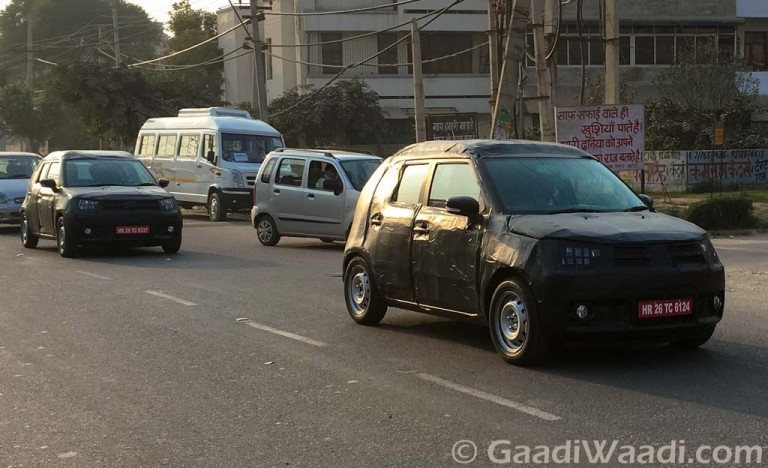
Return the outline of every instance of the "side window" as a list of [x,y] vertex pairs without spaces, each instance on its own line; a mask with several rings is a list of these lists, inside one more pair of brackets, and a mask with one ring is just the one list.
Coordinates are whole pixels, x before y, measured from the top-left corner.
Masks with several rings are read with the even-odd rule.
[[445,207],[446,202],[449,198],[457,196],[466,196],[471,197],[479,201],[480,189],[473,170],[469,164],[464,164],[446,163],[437,165],[432,182],[428,202],[428,206],[439,207]]
[[150,157],[154,154],[155,144],[156,139],[154,135],[143,135],[140,140],[139,151],[138,156],[150,156]]
[[47,173],[50,166],[50,163],[45,163],[40,166],[33,177],[33,183],[37,183],[41,180],[46,178],[45,176]]
[[277,178],[275,182],[276,185],[282,185],[299,187],[302,186],[302,182],[306,161],[302,159],[289,158],[282,159],[278,168]]
[[261,182],[265,183],[269,183],[277,160],[277,158],[273,158],[268,160],[264,167],[264,168],[261,174]]
[[161,158],[173,158],[175,154],[176,140],[176,135],[160,135],[158,141],[158,146],[157,150],[156,157]]
[[179,158],[186,159],[196,159],[198,155],[199,149],[200,135],[182,135],[180,139]]
[[427,164],[407,165],[404,170],[399,184],[393,196],[392,201],[405,204],[416,204],[420,202],[423,184],[429,167]]
[[320,190],[332,191],[338,187],[339,175],[338,171],[331,162],[327,162],[316,160],[310,162],[308,178],[308,188]]
[[216,151],[215,136],[208,134],[203,136],[203,155],[206,160],[212,163],[216,161]]
[[55,181],[59,182],[60,180],[61,163],[57,161],[58,162],[52,162],[49,167],[47,174],[44,178],[51,179],[55,180]]

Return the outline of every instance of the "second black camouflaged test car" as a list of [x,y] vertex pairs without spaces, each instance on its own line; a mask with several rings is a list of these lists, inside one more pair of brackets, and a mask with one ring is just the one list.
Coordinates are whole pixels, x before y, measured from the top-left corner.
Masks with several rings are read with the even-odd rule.
[[64,151],[55,152],[44,158],[31,178],[21,212],[21,241],[26,248],[36,248],[39,238],[55,239],[60,254],[65,257],[75,256],[80,245],[97,243],[124,246],[161,246],[166,253],[179,252],[182,240],[182,216],[175,199],[162,188],[168,185],[168,180],[157,181],[140,161],[125,152],[93,151]]
[[711,337],[724,312],[724,269],[704,230],[677,218],[654,212],[650,198],[637,195],[605,166],[586,153],[568,146],[522,141],[471,141],[467,142],[430,142],[412,145],[387,160],[370,179],[361,194],[344,255],[343,268],[345,301],[351,317],[360,324],[374,325],[383,319],[388,306],[487,323],[495,348],[506,361],[521,365],[535,363],[545,355],[551,345],[571,338],[636,338],[698,347]]

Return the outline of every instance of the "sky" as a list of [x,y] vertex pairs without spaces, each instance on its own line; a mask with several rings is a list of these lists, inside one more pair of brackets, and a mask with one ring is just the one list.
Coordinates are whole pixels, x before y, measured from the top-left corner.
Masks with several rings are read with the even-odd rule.
[[[179,0],[127,0],[127,3],[132,3],[141,7],[154,19],[158,21],[167,22],[169,18],[168,13],[171,11],[173,3]],[[227,0],[191,0],[191,4],[193,8],[214,12],[219,8],[230,5]],[[0,11],[5,9],[11,0],[0,0]],[[240,0],[233,0],[236,5]],[[242,0],[242,3],[249,3],[245,0]]]

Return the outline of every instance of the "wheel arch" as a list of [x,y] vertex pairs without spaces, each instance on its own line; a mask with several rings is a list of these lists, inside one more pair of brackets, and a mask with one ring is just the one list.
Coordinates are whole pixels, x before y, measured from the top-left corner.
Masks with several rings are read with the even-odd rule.
[[481,313],[485,322],[489,320],[491,303],[493,295],[496,289],[503,281],[511,279],[517,280],[527,287],[535,302],[537,300],[530,286],[530,282],[527,276],[521,269],[513,267],[505,266],[497,269],[487,281],[482,291]]

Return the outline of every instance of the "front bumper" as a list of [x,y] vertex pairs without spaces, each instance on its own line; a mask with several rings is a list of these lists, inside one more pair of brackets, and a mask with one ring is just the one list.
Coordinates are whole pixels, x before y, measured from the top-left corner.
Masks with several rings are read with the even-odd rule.
[[244,188],[242,189],[228,188],[221,190],[222,201],[226,210],[239,211],[249,210],[253,204],[253,189]]
[[[80,212],[65,215],[66,228],[69,235],[77,239],[77,244],[111,243],[130,246],[160,246],[180,239],[182,234],[183,220],[180,212],[138,212],[109,214],[105,213],[89,213]],[[149,226],[149,234],[117,234],[117,226]]]
[[[550,333],[570,341],[603,339],[608,340],[671,341],[699,334],[715,325],[722,319],[724,306],[724,270],[722,265],[692,265],[683,267],[647,268],[624,272],[619,269],[609,271],[585,271],[553,274],[533,283],[532,287],[537,298],[539,311]],[[639,316],[638,303],[642,301],[679,299],[691,297],[693,306],[692,314],[685,315],[645,318]],[[575,309],[582,304],[587,306],[589,313],[585,319],[578,319]],[[715,295],[720,298],[721,306],[717,310],[713,303]]]
[[0,224],[20,224],[20,216],[21,204],[11,203],[5,204],[0,204]]

